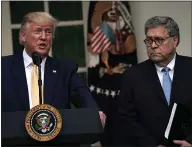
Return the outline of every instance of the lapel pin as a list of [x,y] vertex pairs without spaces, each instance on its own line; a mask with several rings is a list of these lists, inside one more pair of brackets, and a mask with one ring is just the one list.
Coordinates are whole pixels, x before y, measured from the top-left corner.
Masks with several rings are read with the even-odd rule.
[[56,73],[56,70],[53,70],[53,73]]

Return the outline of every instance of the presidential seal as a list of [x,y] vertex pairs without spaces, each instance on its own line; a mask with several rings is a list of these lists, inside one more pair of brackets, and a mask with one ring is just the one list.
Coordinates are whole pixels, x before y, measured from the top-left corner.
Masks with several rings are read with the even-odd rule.
[[40,104],[42,105],[38,105],[32,108],[28,113],[25,120],[25,126],[28,133],[32,138],[38,141],[45,142],[45,141],[49,141],[53,139],[59,134],[62,127],[62,119],[60,114],[57,109],[50,105],[44,104]]

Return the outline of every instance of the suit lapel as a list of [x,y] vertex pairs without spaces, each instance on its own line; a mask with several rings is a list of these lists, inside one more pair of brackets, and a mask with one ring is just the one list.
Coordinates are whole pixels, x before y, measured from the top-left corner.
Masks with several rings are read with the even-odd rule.
[[180,56],[178,55],[176,55],[176,59],[175,63],[174,72],[172,85],[171,94],[171,106],[172,106],[175,100],[174,98],[178,97],[179,94],[178,94],[180,87],[181,84],[182,86],[182,80],[179,79],[183,79],[182,76],[183,78],[182,72],[183,74],[182,70],[182,66],[183,66],[180,60]]
[[29,102],[28,89],[26,77],[24,65],[22,53],[15,55],[13,61],[13,65],[12,70],[13,68],[12,74],[14,82],[15,85],[16,83],[15,88],[16,88],[19,95],[19,99],[21,100],[21,104],[22,103],[25,110],[29,110]]
[[56,81],[58,73],[56,66],[56,62],[50,57],[47,57],[46,63],[45,66],[44,81],[44,100],[45,104],[51,104],[52,102],[53,97],[53,93],[55,88]]
[[159,79],[158,76],[155,65],[154,64],[154,63],[149,60],[148,59],[149,64],[147,65],[149,65],[147,71],[147,75],[148,73],[147,77],[149,77],[149,80],[148,81],[150,82],[152,89],[158,97],[160,100],[161,101],[167,106],[168,106],[163,90],[163,89],[162,87]]

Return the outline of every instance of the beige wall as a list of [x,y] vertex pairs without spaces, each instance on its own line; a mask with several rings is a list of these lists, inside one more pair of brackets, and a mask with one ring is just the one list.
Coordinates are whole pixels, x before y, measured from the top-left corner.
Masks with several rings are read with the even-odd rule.
[[2,11],[1,9],[2,25],[2,32],[1,36],[2,40],[2,54],[3,56],[8,55],[10,55],[12,52],[12,43],[11,30],[9,26],[10,22],[10,14],[9,14],[10,12],[8,8],[8,2],[6,1],[1,2],[2,6],[1,5]]
[[191,45],[192,37],[191,39],[192,29],[192,25],[191,21],[192,17],[192,2],[183,2],[180,1],[176,2],[130,2],[132,14],[133,24],[135,28],[135,33],[137,41],[138,54],[138,58],[139,62],[143,61],[143,60],[147,59],[147,57],[145,47],[143,41],[145,37],[144,32],[144,24],[146,20],[153,16],[158,15],[170,16],[171,17],[177,22],[180,28],[180,34],[181,38],[180,43],[177,50],[179,54],[188,56],[192,56],[192,50]]

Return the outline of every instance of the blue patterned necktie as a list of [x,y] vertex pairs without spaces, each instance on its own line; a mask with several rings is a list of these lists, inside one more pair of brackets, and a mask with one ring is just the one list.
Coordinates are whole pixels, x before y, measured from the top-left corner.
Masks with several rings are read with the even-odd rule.
[[168,105],[170,104],[170,100],[171,88],[172,83],[171,79],[169,75],[169,70],[171,70],[167,67],[164,67],[162,70],[163,73],[164,71],[163,78],[163,84],[162,85],[165,96],[167,101]]

